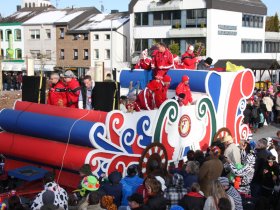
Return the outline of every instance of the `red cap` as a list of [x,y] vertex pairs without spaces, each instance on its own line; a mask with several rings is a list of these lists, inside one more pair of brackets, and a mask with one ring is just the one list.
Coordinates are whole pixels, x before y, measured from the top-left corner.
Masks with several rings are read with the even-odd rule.
[[185,74],[182,78],[182,82],[184,82],[189,81],[189,77],[186,75]]
[[163,82],[171,82],[171,77],[169,75],[165,75],[163,78]]

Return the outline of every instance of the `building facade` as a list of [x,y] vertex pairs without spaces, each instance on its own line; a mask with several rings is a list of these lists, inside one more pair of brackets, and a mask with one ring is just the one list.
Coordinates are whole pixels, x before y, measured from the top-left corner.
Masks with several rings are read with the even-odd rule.
[[42,7],[51,7],[52,5],[52,3],[48,0],[22,0],[21,7],[22,8],[27,8]]

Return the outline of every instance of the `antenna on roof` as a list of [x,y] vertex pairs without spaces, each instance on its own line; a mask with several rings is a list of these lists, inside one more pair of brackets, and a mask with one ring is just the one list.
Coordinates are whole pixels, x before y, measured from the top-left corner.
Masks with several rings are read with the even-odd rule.
[[105,9],[103,3],[103,1],[98,2],[101,4],[101,12],[104,13]]

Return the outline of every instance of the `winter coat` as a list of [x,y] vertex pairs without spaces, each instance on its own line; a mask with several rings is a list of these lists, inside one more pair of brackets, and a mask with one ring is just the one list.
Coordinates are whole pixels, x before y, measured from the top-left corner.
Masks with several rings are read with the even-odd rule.
[[149,196],[148,200],[145,206],[149,209],[152,210],[166,210],[167,202],[165,198],[164,198],[162,194],[156,194],[158,195],[150,196]]
[[233,186],[229,186],[229,187],[226,191],[227,195],[232,197],[234,201],[235,205],[235,210],[243,210],[242,201],[241,195],[239,193]]
[[128,204],[127,197],[133,195],[131,194],[135,193],[139,186],[143,183],[143,179],[136,175],[137,176],[130,177],[128,176],[124,178],[121,180],[122,188],[122,198],[121,205],[123,206],[127,206]]
[[210,70],[210,66],[206,66],[205,64],[205,60],[201,60],[198,64],[197,66],[197,70]]
[[279,167],[275,161],[272,166],[269,166],[268,162],[266,162],[264,168],[262,176],[262,187],[263,187],[268,190],[273,190],[275,183],[273,180],[273,175],[277,177],[279,177]]
[[[210,196],[206,199],[205,204],[203,210],[218,210],[218,208],[216,208],[216,205],[218,205],[217,201],[215,205],[214,198],[211,196]],[[231,205],[231,209],[234,210],[235,210],[235,205],[232,197],[230,196],[228,196],[229,201],[230,199]]]
[[167,49],[163,52],[156,51],[153,57],[151,62],[151,66],[154,70],[154,76],[157,75],[159,75],[164,76],[167,72],[169,69],[173,67],[173,56],[171,52]]
[[219,177],[221,176],[223,169],[223,165],[221,161],[219,159],[215,158],[213,159],[211,159],[203,163],[203,164],[200,169],[199,174],[199,178],[198,178],[201,189],[201,190],[205,195],[207,197],[209,195],[210,191],[211,182],[215,180]]
[[66,87],[67,91],[66,93],[67,97],[68,107],[74,108],[78,108],[78,103],[80,91],[80,85],[78,81],[74,78],[71,78],[73,79],[69,82],[68,82]]
[[236,164],[241,163],[241,158],[240,149],[233,143],[229,145],[228,146],[225,150],[224,152],[224,156],[228,158],[232,163]]
[[185,93],[185,96],[183,100],[182,101],[183,105],[185,105],[185,106],[192,102],[193,101],[191,91],[189,85],[185,85],[185,84],[186,83],[183,82],[179,83],[179,84],[176,89],[176,95],[179,96],[179,94],[183,93],[184,95]]
[[247,103],[246,108],[243,113],[244,117],[244,124],[249,124],[251,120],[252,116],[252,106],[248,104]]
[[254,175],[252,182],[254,183],[261,184],[262,179],[262,175],[267,158],[267,157],[272,154],[267,150],[265,149],[256,149],[256,158],[255,165],[254,170],[255,168]]
[[191,54],[186,51],[182,56],[182,61],[186,67],[187,69],[191,69],[195,70],[196,68],[197,59],[194,54],[194,53]]
[[48,182],[50,183],[46,183],[44,187],[45,189],[36,196],[34,201],[33,202],[31,208],[33,210],[38,210],[43,206],[43,202],[42,197],[46,190],[49,190],[54,192],[55,198],[54,205],[63,208],[64,210],[68,210],[68,197],[67,192],[56,183],[54,182]]
[[266,96],[263,98],[263,102],[266,106],[268,112],[271,112],[272,110],[273,105],[274,107],[274,103],[270,96]]
[[65,107],[67,106],[67,98],[66,87],[63,83],[59,81],[58,83],[54,84],[51,85],[49,90],[47,104],[58,106]]
[[205,202],[206,198],[202,195],[199,193],[195,192],[191,192],[187,194],[179,201],[179,205],[185,209],[183,210],[199,210],[203,209]]

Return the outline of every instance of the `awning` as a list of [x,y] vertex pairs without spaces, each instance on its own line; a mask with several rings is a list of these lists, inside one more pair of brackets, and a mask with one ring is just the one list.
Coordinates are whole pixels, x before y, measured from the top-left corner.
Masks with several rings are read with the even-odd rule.
[[22,71],[23,67],[24,69],[24,64],[20,63],[6,62],[8,63],[3,62],[2,65],[2,71]]
[[280,69],[280,65],[278,60],[274,59],[229,59],[227,60],[219,60],[214,64],[215,68],[226,68],[226,62],[228,61],[236,65],[240,66],[240,65],[253,70],[273,70]]

